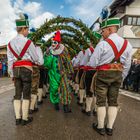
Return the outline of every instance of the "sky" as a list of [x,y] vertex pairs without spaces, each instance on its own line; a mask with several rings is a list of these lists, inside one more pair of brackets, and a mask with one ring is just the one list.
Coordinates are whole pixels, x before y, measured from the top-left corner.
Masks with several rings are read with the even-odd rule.
[[0,11],[0,21],[1,19],[0,26],[0,46],[3,45],[7,44],[12,38],[16,36],[16,32],[15,19],[18,19],[19,15],[19,13],[24,13],[28,14],[30,23],[30,27],[39,28],[45,21],[55,17],[58,15],[60,15],[64,17],[72,17],[77,19],[81,19],[89,28],[92,24],[100,15],[102,8],[109,4],[114,0],[0,0],[0,6],[1,4]]

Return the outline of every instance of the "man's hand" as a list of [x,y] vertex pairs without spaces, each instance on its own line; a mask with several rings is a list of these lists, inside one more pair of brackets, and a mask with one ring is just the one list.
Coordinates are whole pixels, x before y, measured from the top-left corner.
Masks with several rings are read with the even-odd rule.
[[15,87],[15,77],[12,77],[12,81],[14,84]]

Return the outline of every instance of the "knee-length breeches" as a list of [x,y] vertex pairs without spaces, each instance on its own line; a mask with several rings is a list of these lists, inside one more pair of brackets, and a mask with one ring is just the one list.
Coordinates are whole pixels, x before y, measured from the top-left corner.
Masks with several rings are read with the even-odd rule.
[[85,85],[86,93],[86,97],[92,97],[93,96],[93,92],[90,91],[91,87],[92,80],[94,75],[96,71],[94,70],[88,70],[90,71],[86,71],[85,80]]

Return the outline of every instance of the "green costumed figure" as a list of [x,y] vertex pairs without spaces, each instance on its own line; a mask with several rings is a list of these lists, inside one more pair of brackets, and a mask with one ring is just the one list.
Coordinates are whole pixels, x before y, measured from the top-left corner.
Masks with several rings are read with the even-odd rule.
[[56,110],[59,110],[59,103],[61,99],[61,101],[63,105],[64,112],[67,113],[71,112],[70,106],[71,100],[72,99],[71,94],[70,81],[69,79],[73,72],[72,64],[71,64],[70,60],[70,56],[66,47],[65,48],[63,44],[61,44],[61,38],[60,31],[56,31],[55,35],[52,40],[52,45],[49,49],[48,53],[44,56],[44,65],[48,70],[49,79],[49,83],[50,87],[49,86],[50,98],[51,101],[54,105]]

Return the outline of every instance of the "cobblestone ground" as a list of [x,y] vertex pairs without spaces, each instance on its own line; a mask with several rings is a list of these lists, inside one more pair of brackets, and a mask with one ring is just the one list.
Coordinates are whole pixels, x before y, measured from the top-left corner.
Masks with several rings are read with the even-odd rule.
[[95,116],[88,117],[81,113],[80,108],[76,103],[75,97],[73,97],[72,110],[72,114],[63,114],[62,108],[58,113],[54,110],[52,105],[48,99],[45,99],[43,105],[39,106],[39,112],[33,115],[34,119],[33,123],[26,126],[16,126],[15,123],[14,112],[12,102],[13,97],[14,93],[14,87],[11,81],[11,79],[7,78],[0,78],[0,140],[140,140],[140,101],[120,94],[119,99],[120,111],[119,111],[115,125],[114,132],[113,136],[101,136],[95,132],[92,128],[92,123],[97,121]]

